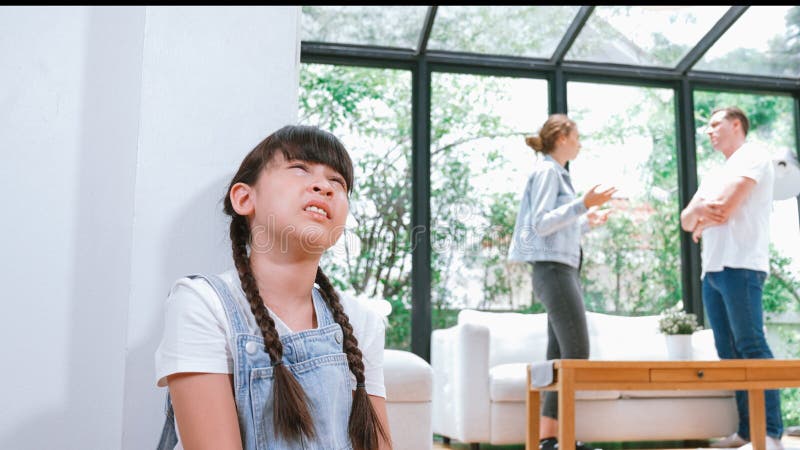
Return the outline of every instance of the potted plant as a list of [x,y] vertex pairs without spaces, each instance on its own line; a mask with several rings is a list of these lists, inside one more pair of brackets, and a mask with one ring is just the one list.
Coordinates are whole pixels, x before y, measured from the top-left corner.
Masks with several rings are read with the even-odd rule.
[[696,314],[687,313],[677,307],[664,312],[659,321],[659,331],[665,335],[666,340],[668,357],[672,360],[687,360],[692,358],[692,334],[696,331],[701,330],[702,326],[698,325]]

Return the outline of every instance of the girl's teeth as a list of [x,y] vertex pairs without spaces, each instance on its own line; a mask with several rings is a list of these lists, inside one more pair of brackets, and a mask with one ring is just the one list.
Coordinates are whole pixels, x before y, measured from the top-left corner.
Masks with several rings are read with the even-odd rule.
[[312,206],[310,206],[306,208],[306,211],[310,211],[314,212],[327,216],[327,213],[323,210],[320,208]]

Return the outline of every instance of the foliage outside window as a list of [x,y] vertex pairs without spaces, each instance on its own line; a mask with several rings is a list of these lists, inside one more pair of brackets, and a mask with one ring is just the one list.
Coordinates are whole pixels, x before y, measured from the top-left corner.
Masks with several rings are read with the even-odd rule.
[[682,297],[680,263],[679,212],[673,90],[577,82],[569,82],[568,87],[570,117],[576,121],[583,146],[577,158],[570,164],[573,186],[582,194],[596,184],[617,186],[618,192],[610,202],[611,213],[606,224],[583,235],[583,265],[581,276],[587,310],[624,315],[658,314],[679,303]]
[[531,296],[530,267],[526,264],[508,263],[507,255],[523,190],[536,156],[524,142],[524,137],[547,118],[547,83],[543,80],[434,73],[432,79],[431,148],[431,171],[432,311],[434,328],[448,327],[455,323],[458,311],[463,308],[474,308],[486,310],[531,310]]
[[386,69],[355,68],[342,66],[303,64],[300,76],[300,122],[318,126],[331,132],[341,139],[351,155],[355,168],[355,184],[350,200],[350,214],[343,237],[324,257],[322,262],[337,288],[365,297],[386,299],[392,306],[387,332],[387,347],[408,349],[410,345],[411,273],[411,241],[409,236],[411,216],[411,79],[410,72]]

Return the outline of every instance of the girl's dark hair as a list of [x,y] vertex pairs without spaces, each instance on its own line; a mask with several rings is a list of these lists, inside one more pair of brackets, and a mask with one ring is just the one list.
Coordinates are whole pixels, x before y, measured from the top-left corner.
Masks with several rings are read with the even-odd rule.
[[[224,201],[224,212],[231,217],[230,232],[233,256],[242,288],[249,302],[251,310],[264,338],[265,347],[273,366],[274,379],[273,388],[273,411],[275,431],[290,440],[297,439],[302,435],[313,437],[315,432],[307,397],[302,387],[282,361],[283,349],[275,324],[261,298],[250,264],[248,250],[251,239],[250,225],[246,217],[237,214],[232,205],[229,194],[232,187],[239,182],[253,186],[277,150],[288,160],[300,160],[328,165],[344,177],[349,194],[353,183],[353,166],[347,151],[338,139],[330,133],[312,126],[285,126],[264,139],[245,157],[229,185]],[[337,293],[322,270],[318,268],[316,278],[321,293],[333,313],[334,320],[342,327],[344,337],[343,344],[350,371],[355,375],[357,386],[353,400],[348,428],[351,442],[355,450],[369,450],[378,448],[380,438],[389,443],[388,434],[381,424],[364,387],[365,376],[362,355],[347,316],[344,312]]]
[[525,143],[537,152],[548,154],[554,150],[556,142],[560,136],[570,134],[576,127],[576,123],[564,114],[552,114],[545,122],[536,136],[529,136],[525,138]]

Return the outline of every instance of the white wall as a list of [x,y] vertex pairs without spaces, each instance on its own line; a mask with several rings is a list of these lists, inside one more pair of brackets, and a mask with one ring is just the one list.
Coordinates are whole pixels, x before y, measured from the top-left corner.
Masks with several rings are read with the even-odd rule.
[[150,8],[147,12],[142,83],[141,126],[135,202],[130,307],[123,428],[123,449],[140,449],[154,445],[164,417],[153,412],[162,409],[164,390],[155,390],[153,354],[161,335],[163,302],[173,281],[186,274],[218,271],[233,265],[220,201],[231,178],[245,154],[272,131],[287,123],[296,121],[299,71],[299,7],[250,7]]
[[133,7],[0,7],[0,189],[6,194],[0,227],[4,311],[0,325],[2,369],[0,425],[0,449],[152,449],[160,432],[164,391],[156,388],[152,357],[163,326],[162,305],[172,281],[183,274],[218,270],[230,264],[219,198],[244,154],[271,131],[296,120],[299,64],[299,7]]

